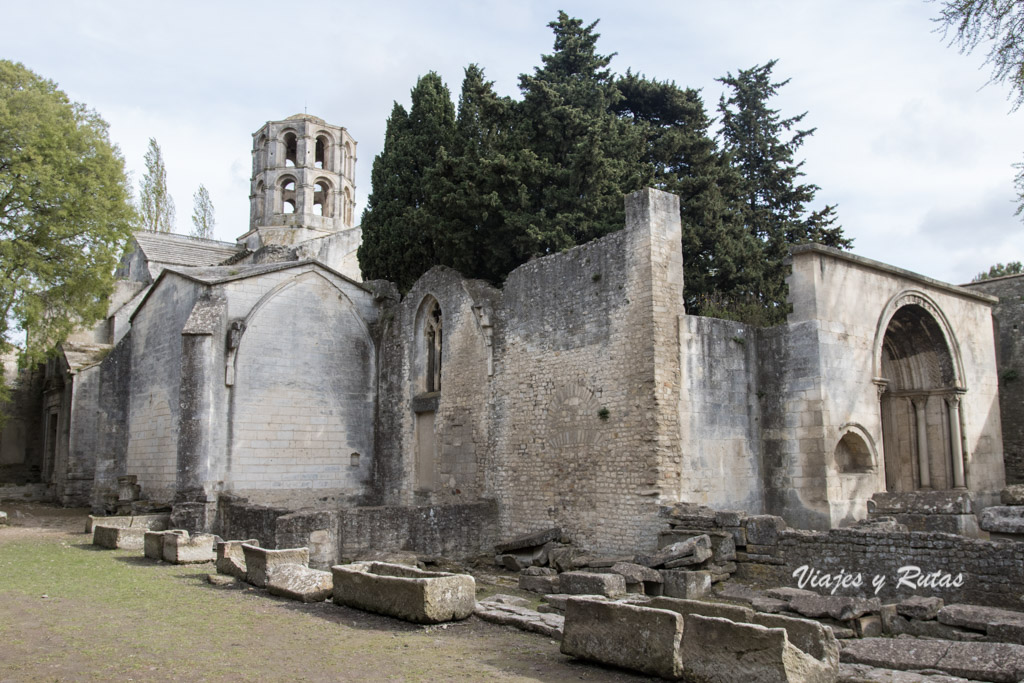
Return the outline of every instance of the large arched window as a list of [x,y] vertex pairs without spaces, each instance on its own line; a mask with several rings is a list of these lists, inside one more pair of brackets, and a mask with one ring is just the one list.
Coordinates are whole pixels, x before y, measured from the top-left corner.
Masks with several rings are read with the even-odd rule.
[[353,203],[350,190],[346,187],[343,194],[343,199],[344,205],[342,209],[344,222],[347,225],[351,225],[353,220]]
[[343,148],[343,165],[344,175],[351,178],[353,174],[353,155],[350,143],[346,142]]

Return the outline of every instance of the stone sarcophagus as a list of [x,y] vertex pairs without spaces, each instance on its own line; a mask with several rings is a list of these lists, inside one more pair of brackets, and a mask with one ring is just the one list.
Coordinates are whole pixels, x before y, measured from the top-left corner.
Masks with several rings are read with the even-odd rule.
[[333,601],[337,604],[386,615],[416,623],[430,624],[464,619],[472,614],[476,603],[474,578],[468,575],[424,571],[407,566],[376,562],[332,566],[333,580]]

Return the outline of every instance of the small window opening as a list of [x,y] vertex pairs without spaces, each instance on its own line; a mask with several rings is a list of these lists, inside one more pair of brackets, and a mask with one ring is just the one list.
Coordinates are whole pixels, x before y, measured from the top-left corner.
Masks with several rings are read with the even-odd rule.
[[286,179],[282,185],[282,209],[284,214],[292,214],[296,212],[297,205],[296,204],[295,181],[291,179]]
[[320,169],[327,168],[326,156],[327,148],[326,139],[322,136],[317,138],[315,148],[315,167]]
[[284,136],[285,152],[285,165],[293,167],[297,166],[297,139],[295,134],[289,132]]
[[329,198],[330,196],[329,187],[325,182],[321,181],[315,184],[314,188],[313,211],[314,215],[323,216],[331,216]]
[[427,348],[426,392],[432,392],[441,391],[442,334],[442,322],[441,311],[438,303],[435,301],[428,316],[425,339]]
[[359,466],[360,462],[360,455],[357,451],[350,454],[350,467],[355,468]]

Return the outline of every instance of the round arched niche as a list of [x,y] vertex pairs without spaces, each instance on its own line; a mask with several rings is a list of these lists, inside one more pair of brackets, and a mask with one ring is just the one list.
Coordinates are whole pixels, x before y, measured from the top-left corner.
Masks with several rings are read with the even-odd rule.
[[841,474],[862,474],[874,472],[876,468],[874,450],[865,438],[866,434],[859,433],[859,430],[847,429],[841,436],[834,450],[834,456],[837,472]]

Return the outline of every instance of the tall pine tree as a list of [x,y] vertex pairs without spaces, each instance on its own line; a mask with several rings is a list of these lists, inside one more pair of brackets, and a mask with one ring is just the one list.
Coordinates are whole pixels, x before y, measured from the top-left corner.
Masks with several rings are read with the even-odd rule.
[[791,245],[814,241],[837,248],[849,248],[853,241],[843,236],[842,227],[836,226],[835,205],[809,212],[808,205],[814,201],[819,186],[801,182],[803,161],[795,161],[796,152],[814,129],[797,129],[806,113],[783,119],[778,110],[770,108],[769,102],[788,81],[773,82],[771,73],[776,60],[717,79],[732,89],[728,97],[722,95],[719,105],[723,145],[743,179],[740,195],[744,222],[748,232],[761,243],[763,266],[757,285],[759,299],[767,314],[764,322],[774,323],[783,322],[788,311],[784,260]]

